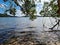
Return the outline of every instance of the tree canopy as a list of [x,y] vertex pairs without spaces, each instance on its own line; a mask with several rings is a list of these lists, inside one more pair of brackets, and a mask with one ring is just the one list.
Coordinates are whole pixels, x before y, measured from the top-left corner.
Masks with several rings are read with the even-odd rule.
[[43,8],[40,13],[42,16],[46,16],[51,17],[49,16],[54,17],[60,17],[60,2],[59,4],[60,0],[52,0],[49,2],[44,2],[44,4]]
[[[5,3],[7,2],[11,3],[10,4],[9,8],[5,10],[5,14],[8,12],[14,16],[15,16],[16,12],[16,6],[19,6],[20,8],[20,9],[25,16],[29,16],[31,20],[32,19],[36,19],[36,14],[35,16],[36,10],[36,4],[34,3],[38,0],[3,0]],[[59,4],[60,0],[52,0],[49,2],[44,2],[44,4],[43,8],[40,13],[42,17],[43,16],[46,16],[51,17],[49,16],[55,17],[59,17],[60,15],[59,16],[60,12],[60,2]],[[42,0],[39,0],[40,1]]]
[[[36,0],[2,0],[6,3],[8,1],[10,4],[9,9],[7,9],[6,8],[5,13],[9,11],[9,13],[15,16],[16,12],[16,10],[15,6],[19,6],[21,11],[22,11],[25,16],[29,16],[31,20],[32,18],[35,19],[37,17],[34,15],[36,12],[36,6],[35,1],[38,1]],[[14,7],[13,8],[13,6],[14,6]]]

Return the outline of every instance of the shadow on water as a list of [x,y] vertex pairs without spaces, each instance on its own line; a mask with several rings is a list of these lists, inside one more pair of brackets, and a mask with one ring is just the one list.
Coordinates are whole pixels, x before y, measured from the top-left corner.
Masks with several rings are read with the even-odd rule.
[[[47,45],[45,43],[39,42],[41,41],[37,38],[38,36],[36,31],[14,31],[13,29],[15,28],[10,28],[11,30],[7,31],[9,30],[3,31],[5,32],[0,33],[0,45]],[[28,27],[31,28],[33,27]]]

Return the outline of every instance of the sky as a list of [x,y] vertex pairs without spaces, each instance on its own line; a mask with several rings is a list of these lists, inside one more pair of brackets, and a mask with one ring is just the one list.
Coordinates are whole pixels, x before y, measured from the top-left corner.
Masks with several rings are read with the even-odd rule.
[[[37,6],[36,6],[37,15],[39,15],[39,13],[43,6],[43,2],[45,1],[45,2],[49,2],[49,0],[41,0],[41,3],[38,1],[35,2]],[[3,0],[0,0],[0,13],[4,13],[4,10],[6,9],[5,6],[8,6],[9,5],[9,2],[5,3],[3,2]],[[17,16],[22,16],[22,12],[19,10],[20,9],[19,7],[16,7],[17,10],[16,14]],[[6,5],[4,6],[4,5]],[[8,7],[7,8],[8,8]],[[24,15],[24,14],[23,15]]]

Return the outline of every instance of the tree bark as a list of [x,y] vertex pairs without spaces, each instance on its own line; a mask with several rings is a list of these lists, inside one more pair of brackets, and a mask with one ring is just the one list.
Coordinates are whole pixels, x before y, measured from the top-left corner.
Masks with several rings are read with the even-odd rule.
[[59,8],[57,12],[60,16],[60,0],[57,0],[58,6],[58,7]]

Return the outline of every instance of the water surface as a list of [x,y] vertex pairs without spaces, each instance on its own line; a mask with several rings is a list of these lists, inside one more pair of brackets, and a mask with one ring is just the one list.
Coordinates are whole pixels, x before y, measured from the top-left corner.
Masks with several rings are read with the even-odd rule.
[[[57,38],[59,37],[56,34],[54,34],[54,32],[51,33],[45,32],[44,31],[49,31],[50,29],[49,28],[52,27],[56,22],[55,22],[56,20],[54,18],[51,17],[49,18],[49,17],[39,17],[33,21],[29,19],[29,17],[20,17],[20,18],[19,17],[0,17],[0,43],[3,43],[3,41],[5,41],[6,39],[11,39],[9,37],[15,36],[18,37],[22,39],[23,37],[28,37],[24,39],[28,39],[29,40],[28,38],[32,37],[33,39],[36,39],[36,40],[45,40],[41,42],[44,42],[45,41],[46,42],[46,41],[50,41],[51,39],[52,41],[58,40]],[[55,27],[54,29],[57,29],[57,27]],[[59,34],[60,32],[58,33],[57,34]],[[50,38],[50,37],[52,37]],[[5,40],[4,40],[5,39]],[[53,39],[53,40],[52,39]]]

